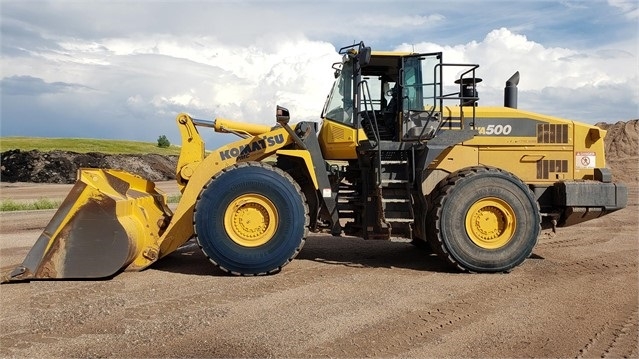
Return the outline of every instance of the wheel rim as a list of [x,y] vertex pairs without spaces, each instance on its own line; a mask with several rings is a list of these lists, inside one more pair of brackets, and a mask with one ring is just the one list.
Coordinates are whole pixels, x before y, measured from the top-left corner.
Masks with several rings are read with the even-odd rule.
[[272,238],[275,233],[277,228],[278,218],[277,210],[274,204],[267,198],[258,194],[245,194],[238,197],[229,204],[225,212],[224,221],[227,233],[232,241],[239,245],[246,247],[256,247],[265,244]]
[[469,209],[466,215],[466,231],[472,241],[478,246],[485,249],[498,249],[510,242],[516,230],[515,215],[514,211],[510,205],[501,199],[493,197],[490,197],[481,199],[473,204]]

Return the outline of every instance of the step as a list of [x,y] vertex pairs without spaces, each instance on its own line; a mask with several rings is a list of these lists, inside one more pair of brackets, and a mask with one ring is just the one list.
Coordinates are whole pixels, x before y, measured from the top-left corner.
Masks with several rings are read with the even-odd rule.
[[411,243],[412,239],[404,237],[399,236],[395,236],[391,235],[392,236],[388,239],[392,242],[399,243]]
[[406,198],[410,198],[411,194],[412,193],[408,192],[405,186],[399,187],[401,186],[396,186],[391,187],[389,183],[388,185],[390,186],[386,186],[382,187],[382,193],[384,198],[400,198],[404,199]]
[[338,203],[337,206],[338,211],[341,212],[349,211],[353,212],[357,212],[362,210],[363,206],[362,206],[358,204]]
[[408,184],[409,182],[408,180],[402,179],[382,179],[381,181],[384,185],[384,183],[389,184]]
[[385,203],[411,203],[411,200],[406,198],[382,198],[382,202]]
[[338,201],[359,202],[360,196],[349,196],[341,195],[341,194],[337,197]]
[[387,222],[396,223],[410,223],[414,222],[414,219],[408,218],[385,218],[386,223]]

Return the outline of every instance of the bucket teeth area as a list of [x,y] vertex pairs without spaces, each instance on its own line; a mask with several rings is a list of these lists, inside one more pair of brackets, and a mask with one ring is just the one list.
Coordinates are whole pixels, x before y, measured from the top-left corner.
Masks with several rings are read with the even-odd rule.
[[157,260],[157,256],[149,256],[144,253],[157,253],[159,246],[158,241],[171,218],[172,214],[167,205],[165,195],[155,188],[155,184],[140,177],[123,171],[95,169],[83,169],[79,171],[78,180],[21,264],[0,279],[2,282],[35,279],[64,279],[99,278],[108,277],[122,270],[141,270]]

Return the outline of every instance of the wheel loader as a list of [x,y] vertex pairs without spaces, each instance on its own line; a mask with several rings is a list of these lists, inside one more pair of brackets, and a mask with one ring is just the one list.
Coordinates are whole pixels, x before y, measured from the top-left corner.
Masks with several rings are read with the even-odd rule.
[[[173,211],[168,207],[165,195],[151,182],[127,172],[109,169],[80,169],[77,182],[22,263],[3,277],[4,281],[63,278],[106,278],[123,271],[141,271],[193,238],[214,265],[233,275],[261,275],[277,273],[300,252],[310,231],[380,240],[402,240],[431,248],[441,259],[462,272],[508,272],[530,256],[542,229],[571,226],[626,207],[627,187],[613,182],[605,165],[604,138],[606,131],[590,125],[517,109],[518,72],[506,81],[503,107],[479,106],[477,64],[444,63],[442,53],[374,52],[362,42],[339,50],[343,60],[333,65],[336,79],[322,111],[321,122],[300,122],[289,126],[289,110],[278,106],[273,126],[238,122],[218,117],[210,122],[179,113],[176,122],[183,140],[175,177],[183,196]],[[209,129],[238,136],[238,140],[207,153],[198,130]]]

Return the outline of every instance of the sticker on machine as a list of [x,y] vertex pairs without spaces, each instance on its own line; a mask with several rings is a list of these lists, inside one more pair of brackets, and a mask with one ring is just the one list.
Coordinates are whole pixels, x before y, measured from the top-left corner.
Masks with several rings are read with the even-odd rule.
[[594,152],[577,152],[576,154],[575,167],[578,169],[590,169],[595,168],[596,158],[596,153]]

